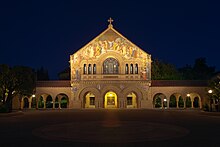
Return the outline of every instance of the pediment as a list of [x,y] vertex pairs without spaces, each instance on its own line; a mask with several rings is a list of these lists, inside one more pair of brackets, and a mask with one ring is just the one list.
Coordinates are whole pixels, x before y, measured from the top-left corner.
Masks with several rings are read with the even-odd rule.
[[73,53],[73,58],[74,62],[80,62],[79,60],[83,61],[81,60],[87,59],[85,60],[98,58],[102,55],[108,52],[114,52],[119,54],[126,59],[137,58],[143,59],[150,58],[150,55],[148,54],[130,41],[125,37],[117,31],[111,26],[109,26],[109,27],[94,39],[91,41],[86,45],[79,50],[74,54]]

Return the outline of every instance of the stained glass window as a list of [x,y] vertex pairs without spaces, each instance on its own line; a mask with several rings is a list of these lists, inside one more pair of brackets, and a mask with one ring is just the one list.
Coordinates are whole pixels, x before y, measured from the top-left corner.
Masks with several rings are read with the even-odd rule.
[[93,74],[96,74],[96,64],[93,64]]
[[135,74],[138,74],[138,64],[135,64]]
[[92,72],[92,68],[90,63],[88,66],[88,74],[91,74]]
[[86,74],[86,64],[84,64],[83,70],[83,74]]
[[129,73],[128,64],[126,64],[125,69],[125,74],[128,74]]
[[103,66],[103,73],[106,74],[118,74],[119,68],[119,64],[117,60],[113,58],[108,58],[104,61]]
[[131,64],[130,67],[130,74],[133,74],[133,64]]

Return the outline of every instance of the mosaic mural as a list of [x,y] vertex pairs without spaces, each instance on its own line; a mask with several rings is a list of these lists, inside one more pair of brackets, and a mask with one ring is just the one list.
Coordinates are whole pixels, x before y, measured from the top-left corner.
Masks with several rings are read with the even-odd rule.
[[115,52],[120,54],[127,59],[134,58],[140,58],[144,59],[147,58],[147,54],[136,46],[132,44],[128,41],[117,34],[112,30],[109,30],[102,35],[88,44],[80,50],[74,54],[73,58],[73,62],[76,64],[81,62],[82,60],[86,59],[90,59],[97,58],[103,54],[109,52]]
[[75,53],[75,54],[71,55],[71,63],[72,61],[71,68],[71,79],[80,79],[81,72],[80,71],[80,65],[81,61],[86,60],[91,60],[99,58],[102,55],[106,53],[113,52],[119,54],[123,57],[128,60],[136,59],[136,58],[141,60],[142,64],[142,65],[138,66],[140,67],[140,72],[138,73],[142,74],[143,79],[147,79],[147,77],[150,77],[150,72],[151,56],[136,46],[121,35],[115,30],[110,28],[105,31],[97,37]]

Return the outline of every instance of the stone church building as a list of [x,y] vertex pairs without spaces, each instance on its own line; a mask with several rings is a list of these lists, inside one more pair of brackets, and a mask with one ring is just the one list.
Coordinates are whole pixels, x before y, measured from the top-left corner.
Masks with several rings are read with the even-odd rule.
[[113,21],[110,17],[108,27],[99,35],[72,55],[70,55],[70,61],[69,61],[71,72],[71,81],[38,81],[35,95],[28,97],[23,97],[21,101],[14,105],[14,108],[34,108],[43,109],[50,108],[57,109],[66,108],[71,109],[88,108],[92,109],[105,108],[121,108],[126,109],[145,108],[149,109],[158,108],[202,108],[207,99],[206,83],[202,81],[155,81],[151,80],[151,55],[130,41],[113,27],[112,22]]

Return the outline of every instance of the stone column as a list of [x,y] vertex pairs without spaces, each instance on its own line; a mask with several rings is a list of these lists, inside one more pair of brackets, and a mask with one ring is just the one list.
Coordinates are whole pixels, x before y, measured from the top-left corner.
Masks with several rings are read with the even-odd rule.
[[51,101],[53,102],[53,109],[55,109],[55,100]]
[[44,109],[46,109],[46,101],[44,101]]
[[124,99],[121,99],[120,102],[120,108],[125,108],[126,104],[125,106],[125,102]]
[[98,108],[102,108],[101,105],[101,101],[99,99],[98,104]]
[[95,100],[95,108],[99,108],[99,101],[97,100]]
[[29,101],[29,109],[33,108],[31,106],[31,103],[33,102]]
[[127,101],[125,99],[124,104],[124,108],[127,108]]
[[59,98],[58,101],[58,109],[61,109],[61,102]]
[[202,105],[201,98],[199,98],[199,108],[202,109]]
[[100,102],[100,107],[103,108],[104,108],[104,102],[103,98]]
[[118,104],[118,108],[121,108],[121,101],[119,99]]
[[46,109],[46,98],[47,97],[43,96],[43,99],[44,107],[42,108]]
[[183,107],[185,110],[186,106],[186,98],[183,99],[184,103],[184,107]]
[[138,104],[137,107],[138,108],[142,108],[141,101],[140,99],[137,104]]
[[171,101],[167,98],[166,102],[167,104],[167,108],[169,108],[169,101]]
[[176,108],[179,108],[178,102],[179,104],[179,98],[177,98],[176,101]]
[[36,98],[36,109],[38,109],[38,98]]
[[73,100],[71,99],[69,99],[68,107],[69,109],[74,108],[73,105]]
[[61,95],[59,95],[58,98],[58,109],[61,109]]
[[20,109],[23,109],[23,99],[21,99],[20,104]]

